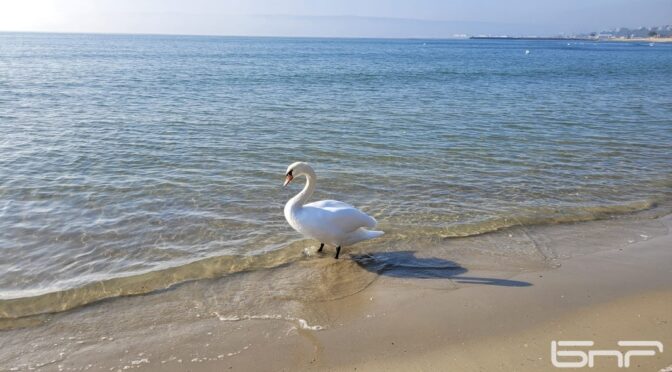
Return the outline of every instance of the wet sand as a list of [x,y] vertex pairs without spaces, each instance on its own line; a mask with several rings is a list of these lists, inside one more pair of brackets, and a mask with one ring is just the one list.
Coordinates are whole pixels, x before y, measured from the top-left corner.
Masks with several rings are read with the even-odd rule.
[[[342,260],[312,256],[287,265],[210,280],[200,280],[148,295],[107,300],[71,311],[23,319],[21,327],[0,332],[0,365],[3,370],[159,370],[163,371],[278,370],[458,370],[463,371],[496,370],[540,371],[554,369],[550,362],[551,340],[593,340],[599,349],[615,349],[618,340],[657,340],[664,344],[666,350],[651,357],[637,357],[629,370],[659,370],[672,364],[672,277],[672,215],[663,218],[596,222],[509,230],[476,239],[438,241],[420,253],[412,251],[380,252],[369,254],[353,252]],[[520,245],[517,233],[533,241],[541,259],[516,267],[516,255],[500,256],[485,248],[480,259],[473,259],[475,247],[495,242],[514,249]],[[615,370],[614,359],[597,359],[595,370]],[[414,263],[410,270],[403,263]]]

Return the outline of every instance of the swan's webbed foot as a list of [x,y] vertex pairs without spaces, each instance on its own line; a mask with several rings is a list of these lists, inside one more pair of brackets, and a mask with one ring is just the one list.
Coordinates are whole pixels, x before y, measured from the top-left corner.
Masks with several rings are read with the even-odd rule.
[[321,244],[318,250],[317,251],[317,252],[321,252],[323,251],[324,243],[321,243]]
[[341,250],[341,246],[338,246],[336,249],[336,254],[334,258],[337,259],[339,258],[340,250]]

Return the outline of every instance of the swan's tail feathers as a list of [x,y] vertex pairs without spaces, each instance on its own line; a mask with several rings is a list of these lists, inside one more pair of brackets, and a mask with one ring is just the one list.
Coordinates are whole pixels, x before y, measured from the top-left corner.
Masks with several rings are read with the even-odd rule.
[[367,230],[363,228],[360,228],[349,234],[346,238],[342,243],[342,245],[348,246],[359,242],[376,238],[384,235],[384,231],[375,231]]
[[365,227],[372,228],[374,228],[377,224],[377,223],[376,219],[371,216],[367,216],[369,215],[366,216],[370,219],[369,220]]
[[365,239],[372,239],[380,237],[380,236],[384,235],[384,231],[375,231],[363,230],[366,232],[367,238]]

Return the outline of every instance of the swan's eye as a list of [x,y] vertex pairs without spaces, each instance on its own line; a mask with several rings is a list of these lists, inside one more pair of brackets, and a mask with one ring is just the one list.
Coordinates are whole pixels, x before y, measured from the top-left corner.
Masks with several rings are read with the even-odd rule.
[[287,174],[287,175],[291,176],[293,171],[294,170],[290,170]]

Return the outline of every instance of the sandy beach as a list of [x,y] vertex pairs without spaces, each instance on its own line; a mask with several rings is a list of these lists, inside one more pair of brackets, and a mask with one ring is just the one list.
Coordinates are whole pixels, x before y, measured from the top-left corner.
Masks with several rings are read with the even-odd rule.
[[[115,370],[182,371],[260,370],[277,371],[305,370],[352,371],[516,370],[521,371],[554,370],[550,358],[552,340],[592,340],[598,349],[618,349],[619,340],[654,340],[663,343],[665,350],[652,356],[634,358],[629,370],[656,371],[672,365],[672,354],[667,349],[672,343],[672,216],[663,216],[520,228],[555,254],[554,261],[536,269],[519,269],[509,262],[503,263],[500,270],[482,269],[477,265],[448,267],[420,256],[415,259],[427,261],[426,271],[410,274],[392,264],[382,268],[371,263],[400,252],[378,253],[379,257],[353,254],[336,261],[329,257],[310,257],[288,265],[211,280],[195,281],[153,294],[108,300],[67,312],[29,318],[0,333],[0,364],[4,370]],[[226,292],[242,286],[262,288],[271,306],[262,312],[233,316],[222,312],[231,300]],[[316,279],[299,283],[296,288],[315,286],[334,295],[317,301],[298,300],[290,294],[274,290],[273,282],[288,276]],[[481,245],[490,240],[514,240],[519,231],[511,229],[480,238]],[[597,358],[594,370],[615,370],[615,358]],[[459,239],[448,239],[440,244],[458,244]],[[363,283],[358,288],[347,278]],[[247,302],[242,296],[234,301]]]

